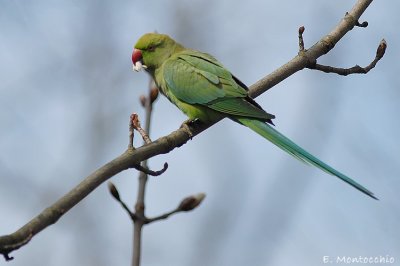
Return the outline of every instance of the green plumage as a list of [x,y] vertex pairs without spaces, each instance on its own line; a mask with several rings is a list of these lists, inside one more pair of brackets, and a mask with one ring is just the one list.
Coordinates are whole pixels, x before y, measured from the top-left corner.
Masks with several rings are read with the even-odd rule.
[[256,120],[252,120],[247,118],[236,118],[240,123],[250,128],[254,131],[270,141],[280,148],[301,161],[308,163],[315,166],[328,173],[338,177],[345,182],[371,197],[377,199],[373,194],[373,193],[347,176],[336,170],[323,162],[300,147],[292,141],[276,130],[271,126],[265,123]]
[[246,126],[291,155],[300,160],[315,166],[339,178],[372,198],[376,199],[372,192],[345,175],[324,163],[300,147],[276,130],[270,125],[274,116],[265,111],[252,99],[248,95],[247,87],[232,75],[226,68],[210,55],[185,48],[166,35],[150,33],[141,37],[134,48],[140,50],[143,63],[148,71],[152,76],[161,92],[191,119],[199,119],[205,122],[227,117]]

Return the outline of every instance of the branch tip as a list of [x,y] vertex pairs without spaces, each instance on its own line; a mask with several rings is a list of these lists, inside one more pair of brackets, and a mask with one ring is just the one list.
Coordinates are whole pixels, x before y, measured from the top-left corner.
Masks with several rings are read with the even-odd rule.
[[387,43],[385,39],[382,39],[377,49],[376,56],[376,58],[381,59],[384,55],[387,47]]
[[368,22],[366,21],[365,21],[361,23],[357,20],[355,24],[355,26],[365,28],[368,26]]
[[304,32],[305,30],[305,28],[306,27],[302,26],[298,28],[300,29],[298,31],[301,36]]
[[132,116],[134,115],[131,115],[129,121],[129,136],[128,149],[132,149],[134,148],[133,144],[134,138],[134,129]]
[[304,52],[305,48],[304,50],[304,43],[303,34],[305,30],[305,27],[304,26],[300,26],[298,30],[299,47],[299,53],[302,52]]
[[200,205],[200,204],[204,199],[206,195],[205,193],[200,193],[184,198],[181,202],[177,209],[181,211],[190,211],[194,209]]
[[161,170],[155,171],[148,169],[148,168],[141,165],[138,165],[134,166],[134,168],[148,175],[153,176],[158,176],[164,173],[168,168],[168,164],[169,163],[165,162],[163,168]]
[[152,142],[145,130],[141,127],[139,117],[137,113],[132,113],[130,117],[130,122],[133,128],[134,129],[138,131],[141,135],[146,144],[148,144]]
[[110,193],[114,198],[115,199],[120,202],[121,201],[119,193],[116,187],[112,182],[108,182],[108,188]]
[[130,119],[133,126],[133,128],[137,130],[138,127],[140,127],[140,124],[139,117],[137,113],[133,113],[132,115],[131,113]]

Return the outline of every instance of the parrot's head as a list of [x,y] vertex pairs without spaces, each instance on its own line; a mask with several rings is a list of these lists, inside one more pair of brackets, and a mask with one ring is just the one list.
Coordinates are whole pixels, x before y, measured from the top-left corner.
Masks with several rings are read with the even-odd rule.
[[172,54],[178,50],[183,49],[183,47],[167,35],[155,33],[147,33],[140,38],[137,42],[135,46],[132,55],[133,70],[139,71],[143,68],[152,73],[166,61]]

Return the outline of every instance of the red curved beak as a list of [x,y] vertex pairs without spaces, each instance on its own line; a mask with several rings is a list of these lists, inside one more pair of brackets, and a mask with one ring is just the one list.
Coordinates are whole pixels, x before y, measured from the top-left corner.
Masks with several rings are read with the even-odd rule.
[[137,65],[135,64],[142,59],[142,55],[141,50],[137,49],[134,49],[132,55],[132,61],[133,65]]

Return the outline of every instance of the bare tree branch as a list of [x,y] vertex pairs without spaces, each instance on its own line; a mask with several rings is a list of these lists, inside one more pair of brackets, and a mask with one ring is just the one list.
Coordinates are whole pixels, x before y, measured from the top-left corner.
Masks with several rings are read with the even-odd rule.
[[[37,216],[15,232],[4,236],[0,236],[0,251],[4,256],[6,260],[12,259],[8,256],[12,251],[17,249],[28,243],[32,237],[48,226],[55,223],[62,215],[68,211],[106,180],[120,172],[130,168],[134,168],[142,162],[154,156],[167,153],[178,147],[186,143],[191,138],[184,129],[178,129],[168,135],[148,144],[136,149],[129,148],[122,154],[98,169],[84,179],[79,184],[49,207],[44,210]],[[268,90],[280,82],[298,71],[308,67],[313,64],[316,64],[316,60],[323,55],[329,52],[344,35],[359,24],[358,20],[362,14],[373,0],[358,0],[351,10],[345,16],[333,30],[310,48],[300,53],[291,60],[270,74],[261,79],[250,87],[249,93],[251,97],[256,97]],[[147,179],[147,175],[142,172],[140,179],[142,184],[139,187],[138,200],[135,208],[138,213],[144,213],[144,184]],[[205,130],[215,123],[196,123],[190,126],[193,137]],[[134,231],[141,230],[141,226],[137,226]],[[147,167],[143,163],[142,166]]]
[[385,39],[382,39],[377,49],[375,58],[374,59],[368,66],[364,67],[362,67],[358,65],[356,65],[350,68],[340,68],[329,66],[318,64],[313,65],[308,67],[308,68],[325,72],[326,73],[337,73],[335,74],[346,76],[350,74],[365,74],[367,73],[376,66],[377,62],[382,58],[386,50],[387,45]]
[[346,13],[345,17],[325,36],[303,53],[299,53],[297,56],[273,72],[258,81],[250,87],[250,94],[252,97],[256,97],[263,93],[293,74],[315,63],[318,58],[332,50],[335,46],[345,34],[354,28],[362,14],[372,2],[372,0],[358,0],[351,10],[352,11]]

